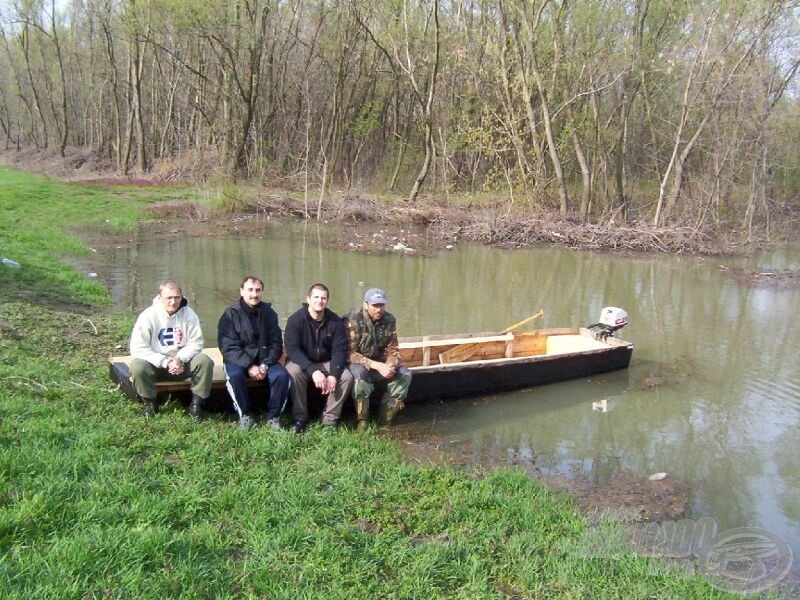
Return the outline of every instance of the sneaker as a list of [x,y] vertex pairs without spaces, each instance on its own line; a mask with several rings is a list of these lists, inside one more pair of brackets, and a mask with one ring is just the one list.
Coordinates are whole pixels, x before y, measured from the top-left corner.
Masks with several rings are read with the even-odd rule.
[[300,434],[304,433],[307,425],[307,423],[302,421],[296,421],[293,425],[293,431],[298,434]]
[[360,419],[362,420],[358,420],[356,431],[358,433],[362,433],[367,431],[369,426],[369,422],[364,419]]
[[251,429],[255,424],[255,423],[252,417],[248,415],[243,415],[239,420],[238,429],[241,431],[247,431]]
[[278,418],[271,418],[267,420],[267,425],[271,428],[275,430],[281,430],[283,429]]

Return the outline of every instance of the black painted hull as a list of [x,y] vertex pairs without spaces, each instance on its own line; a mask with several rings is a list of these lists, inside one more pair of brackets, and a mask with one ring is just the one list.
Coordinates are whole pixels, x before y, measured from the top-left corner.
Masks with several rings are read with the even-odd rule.
[[490,394],[553,383],[621,369],[628,368],[634,346],[627,344],[609,348],[565,355],[541,356],[461,363],[412,368],[413,375],[408,402],[414,403]]

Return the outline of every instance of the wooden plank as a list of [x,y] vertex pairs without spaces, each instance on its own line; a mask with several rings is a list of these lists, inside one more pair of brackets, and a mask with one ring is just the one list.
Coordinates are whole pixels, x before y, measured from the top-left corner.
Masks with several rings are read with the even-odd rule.
[[[214,367],[212,379],[212,388],[224,388],[227,381],[223,366],[223,359],[220,350],[216,347],[203,349],[203,353],[210,357],[214,363]],[[156,382],[156,387],[160,392],[181,391],[190,389],[190,382],[188,378],[187,379],[175,381],[168,380]],[[127,355],[125,356],[114,356],[107,359],[111,365],[117,365],[117,372],[126,374],[130,380],[129,374],[130,364],[134,357]],[[261,381],[252,380],[248,378],[246,382],[247,387],[262,385],[266,385]],[[119,367],[124,364],[124,368]]]
[[[442,364],[449,364],[457,362],[462,362],[468,359],[474,354],[480,351],[480,346],[474,341],[471,343],[464,344],[440,354],[439,359]],[[500,334],[506,334],[544,315],[541,308],[537,313],[519,322],[504,329]]]
[[424,339],[430,336],[425,336],[421,341],[401,341],[398,345],[401,350],[405,350],[419,348],[431,347],[454,346],[468,343],[503,342],[514,338],[512,333],[505,334],[491,335],[479,337],[465,337],[437,339]]

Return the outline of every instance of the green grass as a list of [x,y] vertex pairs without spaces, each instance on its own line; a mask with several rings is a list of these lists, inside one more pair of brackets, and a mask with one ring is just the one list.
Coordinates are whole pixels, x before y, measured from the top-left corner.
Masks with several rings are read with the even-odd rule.
[[109,303],[108,292],[98,283],[69,267],[65,259],[89,254],[91,250],[71,233],[75,228],[101,224],[118,229],[130,229],[142,215],[144,209],[155,201],[171,197],[180,192],[180,188],[148,189],[144,190],[131,187],[106,187],[64,183],[34,175],[0,167],[0,258],[10,258],[22,266],[16,270],[0,264],[0,290],[3,294],[49,301],[100,305]]
[[[213,413],[202,425],[189,422],[180,403],[169,402],[155,418],[144,421],[136,404],[117,392],[108,377],[104,358],[127,340],[133,316],[73,312],[38,302],[39,295],[23,301],[6,286],[0,287],[0,562],[1,598],[502,598],[732,598],[696,577],[683,575],[661,562],[627,553],[586,555],[579,550],[590,526],[567,497],[552,492],[517,470],[498,470],[481,476],[454,468],[416,466],[405,461],[395,443],[378,435],[313,427],[303,436],[261,428],[239,433],[230,415]],[[106,295],[90,289],[59,257],[82,249],[66,228],[105,217],[117,225],[127,225],[145,201],[127,199],[9,171],[0,171],[4,215],[17,215],[26,229],[3,226],[2,250],[15,249],[19,257],[35,256],[46,243],[50,269],[26,260],[14,278],[33,268],[41,280],[35,290],[55,289],[66,298],[105,303]],[[47,215],[59,214],[56,226]]]

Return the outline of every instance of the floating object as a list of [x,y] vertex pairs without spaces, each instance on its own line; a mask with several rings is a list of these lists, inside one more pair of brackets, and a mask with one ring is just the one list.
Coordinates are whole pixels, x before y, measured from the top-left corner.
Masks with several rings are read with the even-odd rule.
[[7,258],[3,257],[5,258],[2,258],[2,264],[10,268],[17,269],[21,268],[21,264],[11,259]]
[[592,402],[592,407],[593,411],[605,413],[610,412],[615,407],[616,403],[613,399],[604,399]]
[[648,477],[649,480],[654,481],[658,481],[663,480],[668,477],[668,473],[664,472],[659,472],[653,474]]

